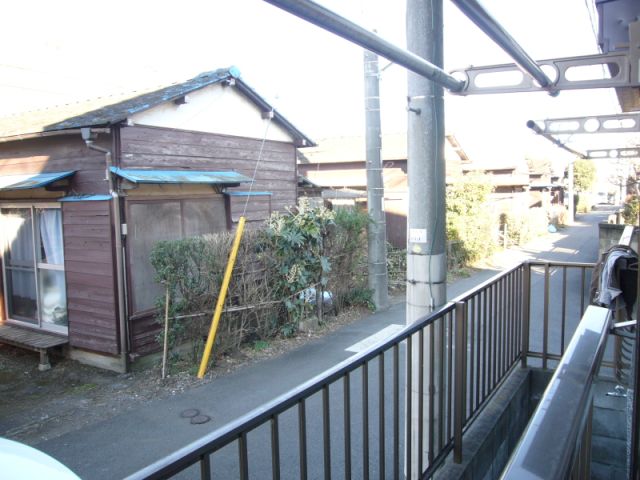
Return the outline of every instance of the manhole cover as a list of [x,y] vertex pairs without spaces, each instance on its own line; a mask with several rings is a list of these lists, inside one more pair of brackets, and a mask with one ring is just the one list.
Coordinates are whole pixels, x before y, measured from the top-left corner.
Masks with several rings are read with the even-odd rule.
[[181,412],[180,415],[181,418],[192,418],[197,417],[200,413],[201,412],[197,409],[188,409]]
[[203,424],[209,421],[210,421],[210,417],[206,415],[196,415],[191,418],[190,423],[193,424]]

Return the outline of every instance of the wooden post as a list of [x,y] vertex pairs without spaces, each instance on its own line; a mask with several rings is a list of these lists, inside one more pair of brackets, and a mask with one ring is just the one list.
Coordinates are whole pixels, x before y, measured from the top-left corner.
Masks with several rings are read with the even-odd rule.
[[165,312],[164,335],[163,349],[162,368],[162,379],[166,378],[166,367],[168,351],[168,342],[169,314],[169,287],[170,286],[166,285],[165,306]]

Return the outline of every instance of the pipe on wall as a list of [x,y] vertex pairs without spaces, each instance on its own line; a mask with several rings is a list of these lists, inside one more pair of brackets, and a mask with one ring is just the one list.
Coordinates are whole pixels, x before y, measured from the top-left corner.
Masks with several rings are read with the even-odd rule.
[[123,259],[122,226],[120,207],[120,198],[114,184],[110,169],[113,165],[112,156],[112,152],[108,149],[99,146],[94,143],[96,135],[90,128],[82,128],[81,132],[87,148],[104,154],[106,166],[105,171],[106,179],[108,183],[109,192],[112,198],[112,203],[114,212],[115,234],[116,268],[116,278],[118,297],[119,332],[120,346],[120,353],[123,373],[128,371],[129,363],[128,354],[129,350],[127,328],[127,320],[125,300],[124,262]]

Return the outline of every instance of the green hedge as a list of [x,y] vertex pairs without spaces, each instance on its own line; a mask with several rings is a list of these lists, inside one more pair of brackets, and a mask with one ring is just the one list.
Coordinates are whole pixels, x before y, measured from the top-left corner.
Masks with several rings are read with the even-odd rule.
[[[332,310],[356,303],[369,304],[371,296],[366,287],[366,230],[369,220],[367,213],[354,209],[340,209],[334,212],[323,207],[312,207],[304,200],[286,214],[274,213],[260,229],[246,231],[241,242],[216,340],[216,355],[239,348],[243,343],[260,341],[280,334],[289,335],[296,331],[301,321],[316,314],[314,289],[320,296],[324,290],[330,292]],[[187,343],[192,345],[194,359],[199,356],[217,298],[234,235],[225,231],[217,234],[179,240],[158,242],[152,251],[151,262],[156,272],[156,280],[168,287],[170,295],[170,342],[172,347]],[[159,320],[163,325],[165,296],[157,298]]]

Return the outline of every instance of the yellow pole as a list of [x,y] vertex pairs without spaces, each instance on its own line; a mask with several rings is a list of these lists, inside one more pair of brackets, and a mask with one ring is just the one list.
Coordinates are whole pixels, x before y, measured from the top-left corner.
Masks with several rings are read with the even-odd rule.
[[197,376],[200,380],[203,378],[209,361],[211,350],[213,346],[220,318],[226,297],[232,273],[244,228],[245,221],[245,217],[241,216],[237,227],[236,234],[228,261],[220,291],[213,317],[211,326],[203,354],[203,356]]
[[166,375],[166,368],[168,349],[168,342],[169,314],[169,286],[167,283],[166,287],[165,306],[165,313],[164,336],[163,348],[162,369],[162,379],[164,379]]

